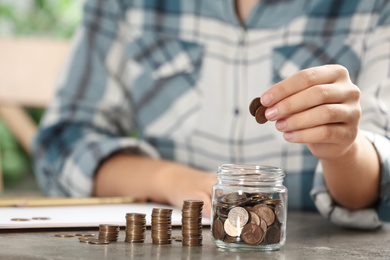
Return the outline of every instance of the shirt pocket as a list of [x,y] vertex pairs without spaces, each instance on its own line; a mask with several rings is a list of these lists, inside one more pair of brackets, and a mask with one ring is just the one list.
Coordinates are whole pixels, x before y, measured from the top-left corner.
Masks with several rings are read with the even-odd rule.
[[170,136],[176,134],[180,131],[187,134],[196,123],[196,118],[200,105],[200,90],[197,88],[201,71],[201,66],[203,55],[203,46],[197,43],[189,42],[167,36],[150,36],[144,35],[134,40],[127,46],[126,53],[126,58],[132,65],[130,71],[132,75],[131,94],[133,108],[136,116],[138,126],[144,136]]
[[272,61],[273,83],[276,83],[286,78],[299,71],[307,68],[329,64],[340,64],[348,69],[352,81],[355,81],[361,66],[360,60],[358,56],[351,46],[347,45],[339,39],[334,41],[326,42],[306,42],[298,44],[278,47],[273,49],[272,57]]

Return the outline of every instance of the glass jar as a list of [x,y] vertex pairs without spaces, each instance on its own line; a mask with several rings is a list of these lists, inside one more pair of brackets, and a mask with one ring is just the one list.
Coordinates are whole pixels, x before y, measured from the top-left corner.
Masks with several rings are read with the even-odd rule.
[[211,238],[218,247],[233,250],[247,250],[260,251],[277,250],[285,244],[286,236],[287,204],[288,194],[287,189],[283,184],[283,180],[285,175],[282,169],[278,167],[254,165],[245,165],[225,164],[218,167],[218,182],[213,186],[212,205]]

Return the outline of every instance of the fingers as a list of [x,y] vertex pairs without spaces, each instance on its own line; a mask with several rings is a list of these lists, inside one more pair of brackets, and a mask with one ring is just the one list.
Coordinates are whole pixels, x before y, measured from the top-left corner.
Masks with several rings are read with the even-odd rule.
[[360,117],[360,113],[358,108],[354,109],[340,104],[328,104],[326,105],[318,106],[300,113],[294,114],[292,116],[278,120],[275,125],[278,130],[282,132],[293,131],[301,130],[311,128],[322,125],[332,124],[339,123],[348,124],[353,123],[356,119]]
[[307,69],[300,71],[284,80],[276,84],[271,88],[264,93],[261,97],[261,102],[264,106],[269,107],[290,96],[303,90],[311,87],[317,85],[328,84],[333,83],[340,79],[345,80],[349,80],[349,75],[347,70],[343,67],[339,65],[325,65],[323,66],[315,67]]

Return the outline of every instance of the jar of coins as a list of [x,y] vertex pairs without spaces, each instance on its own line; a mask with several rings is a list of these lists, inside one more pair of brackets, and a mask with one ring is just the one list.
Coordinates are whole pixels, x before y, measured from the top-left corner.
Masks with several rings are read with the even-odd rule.
[[287,189],[283,184],[283,180],[285,175],[282,169],[278,167],[251,165],[243,165],[225,164],[218,167],[218,182],[213,186],[212,211],[211,236],[214,243],[221,248],[237,250],[247,250],[260,251],[277,250],[285,243],[286,235],[287,205]]

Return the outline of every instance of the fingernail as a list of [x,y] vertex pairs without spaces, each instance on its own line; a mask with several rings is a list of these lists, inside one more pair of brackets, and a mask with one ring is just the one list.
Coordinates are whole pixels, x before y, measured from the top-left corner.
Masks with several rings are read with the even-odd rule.
[[288,140],[292,140],[293,135],[292,132],[285,132],[283,135],[285,140],[290,141]]
[[262,105],[267,107],[271,105],[273,101],[273,96],[270,94],[266,94],[262,96],[261,97],[261,103]]
[[265,115],[268,120],[272,120],[273,119],[277,116],[278,112],[277,108],[273,107],[272,108],[268,108],[265,112]]
[[286,121],[284,120],[278,120],[275,125],[276,127],[279,131],[283,131],[286,127]]

